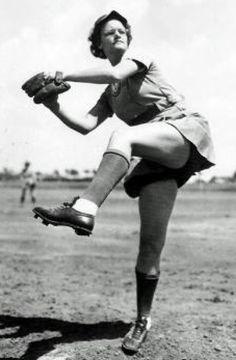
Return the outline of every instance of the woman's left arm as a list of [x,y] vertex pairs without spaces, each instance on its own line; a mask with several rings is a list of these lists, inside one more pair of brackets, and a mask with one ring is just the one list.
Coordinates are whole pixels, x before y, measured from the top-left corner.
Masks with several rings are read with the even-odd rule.
[[133,75],[139,71],[139,66],[136,62],[129,59],[124,59],[118,65],[112,66],[109,62],[100,67],[81,70],[71,74],[64,74],[63,79],[64,81],[79,82],[85,83],[104,84],[110,84],[115,82],[124,80],[124,79]]

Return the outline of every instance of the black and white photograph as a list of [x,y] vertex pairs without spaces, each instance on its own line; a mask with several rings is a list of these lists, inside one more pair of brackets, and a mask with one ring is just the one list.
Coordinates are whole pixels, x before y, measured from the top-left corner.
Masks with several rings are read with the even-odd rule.
[[0,360],[232,360],[236,358],[236,141],[235,103],[236,63],[236,1],[229,0],[0,0],[0,110],[1,114],[0,143]]

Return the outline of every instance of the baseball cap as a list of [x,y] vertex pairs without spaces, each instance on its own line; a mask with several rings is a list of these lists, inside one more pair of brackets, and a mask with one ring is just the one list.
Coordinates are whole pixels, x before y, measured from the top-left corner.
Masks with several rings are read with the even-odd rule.
[[127,19],[117,12],[118,11],[113,10],[108,14],[102,15],[102,16],[98,18],[94,25],[94,28],[96,28],[96,27],[104,22],[109,20],[110,19],[116,19],[120,21],[124,26],[126,26],[128,22]]

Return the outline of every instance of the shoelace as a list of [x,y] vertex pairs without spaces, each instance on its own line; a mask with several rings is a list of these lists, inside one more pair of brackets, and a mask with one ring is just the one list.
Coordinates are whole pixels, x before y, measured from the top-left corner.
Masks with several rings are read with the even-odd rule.
[[75,197],[71,202],[67,201],[63,202],[63,204],[56,207],[51,210],[62,210],[66,208],[71,208],[79,197]]
[[79,197],[74,197],[72,201],[70,202],[67,201],[63,202],[63,205],[59,206],[59,208],[72,207],[75,203],[80,197],[78,196]]
[[132,337],[137,340],[138,340],[144,331],[146,327],[144,323],[139,320],[138,319],[135,323],[134,329],[133,330]]
[[68,202],[64,202],[63,204],[58,206],[52,209],[57,210],[62,210],[71,206],[69,204]]

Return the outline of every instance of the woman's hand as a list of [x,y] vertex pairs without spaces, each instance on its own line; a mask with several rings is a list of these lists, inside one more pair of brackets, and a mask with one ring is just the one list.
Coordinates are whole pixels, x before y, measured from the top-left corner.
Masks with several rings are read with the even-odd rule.
[[44,76],[46,81],[50,81],[56,78],[56,71],[54,72],[44,72]]
[[59,71],[55,71],[53,72],[44,72],[45,80],[49,82],[53,80],[55,80],[56,83],[60,84],[63,80],[63,72]]
[[52,96],[44,100],[42,103],[44,106],[50,109],[56,109],[58,106],[59,105],[58,100],[58,95],[54,95],[56,96]]

